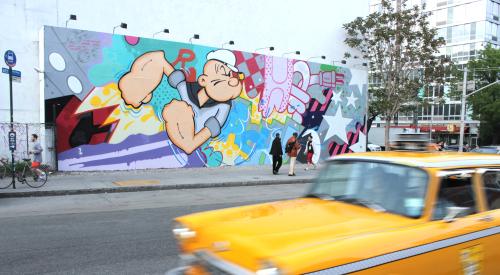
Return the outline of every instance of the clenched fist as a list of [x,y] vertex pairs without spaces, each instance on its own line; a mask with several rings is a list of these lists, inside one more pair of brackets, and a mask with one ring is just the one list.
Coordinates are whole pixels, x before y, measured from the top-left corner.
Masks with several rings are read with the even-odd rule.
[[169,137],[172,142],[188,154],[192,153],[197,148],[198,144],[195,141],[195,132],[194,113],[192,107],[183,101],[173,100],[163,108],[162,116],[165,122],[165,128]]

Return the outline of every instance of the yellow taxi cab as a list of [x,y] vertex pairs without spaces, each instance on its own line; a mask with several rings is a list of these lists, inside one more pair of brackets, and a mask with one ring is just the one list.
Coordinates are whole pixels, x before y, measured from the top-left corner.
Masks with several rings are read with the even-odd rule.
[[301,198],[192,214],[175,219],[174,233],[181,249],[181,265],[166,274],[256,274],[263,275],[286,274],[481,274],[500,275],[500,156],[468,153],[434,152],[371,152],[344,155],[335,157],[327,162],[316,180]]

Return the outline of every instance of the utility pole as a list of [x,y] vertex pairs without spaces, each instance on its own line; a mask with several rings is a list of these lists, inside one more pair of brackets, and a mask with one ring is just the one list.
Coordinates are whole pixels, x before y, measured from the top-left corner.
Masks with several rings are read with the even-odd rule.
[[[500,81],[500,80],[496,81],[476,90],[468,94],[466,94],[466,87],[464,86],[461,104],[462,106],[461,115],[460,139],[459,150],[461,153],[463,150],[464,129],[465,123],[465,106],[467,97],[471,96],[474,94],[499,83]],[[464,73],[465,80],[467,76],[467,68],[465,68]],[[464,80],[464,85],[465,85],[466,82]]]
[[9,148],[11,152],[11,159],[12,179],[12,183],[13,189],[16,189],[15,182],[15,174],[14,153],[16,149],[16,132],[14,131],[13,110],[13,90],[12,86],[13,76],[13,68],[16,64],[17,60],[15,53],[11,50],[7,50],[4,55],[4,60],[6,64],[9,68],[8,67],[9,81],[10,107],[10,130],[8,135],[9,143]]
[[465,121],[466,102],[466,98],[467,94],[466,95],[467,87],[467,77],[468,71],[467,67],[464,68],[463,85],[461,103],[461,118],[460,129],[459,148],[458,152],[463,152],[464,135]]

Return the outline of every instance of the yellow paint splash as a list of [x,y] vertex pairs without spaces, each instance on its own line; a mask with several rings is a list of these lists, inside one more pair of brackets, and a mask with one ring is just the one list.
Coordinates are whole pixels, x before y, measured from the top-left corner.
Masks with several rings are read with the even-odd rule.
[[103,125],[115,124],[113,133],[108,143],[119,143],[126,139],[129,135],[138,134],[153,135],[165,130],[163,124],[155,115],[153,107],[149,105],[145,105],[135,108],[126,105],[121,97],[121,93],[116,83],[111,83],[101,87],[96,87],[83,101],[75,113],[78,114],[104,108],[114,108],[110,115],[104,121]]
[[226,141],[213,141],[209,144],[214,148],[215,151],[220,151],[223,155],[224,163],[230,165],[234,165],[237,158],[241,156],[245,160],[249,158],[248,154],[241,150],[237,144],[235,144],[235,137],[236,137],[234,133],[230,133],[232,134],[229,134]]

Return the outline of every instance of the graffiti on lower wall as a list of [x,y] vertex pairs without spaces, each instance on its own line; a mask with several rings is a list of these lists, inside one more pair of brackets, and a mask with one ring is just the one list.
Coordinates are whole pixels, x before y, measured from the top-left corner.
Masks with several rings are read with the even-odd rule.
[[[367,71],[265,55],[191,44],[46,26],[44,30],[45,109],[54,110],[57,129],[57,149],[59,169],[68,171],[89,170],[113,170],[188,167],[214,167],[228,165],[262,165],[271,163],[269,152],[275,134],[281,133],[283,144],[295,131],[305,143],[305,136],[312,136],[315,149],[314,162],[339,154],[365,150],[366,132],[364,122],[366,113]],[[305,161],[305,156],[299,155],[299,161]]]

